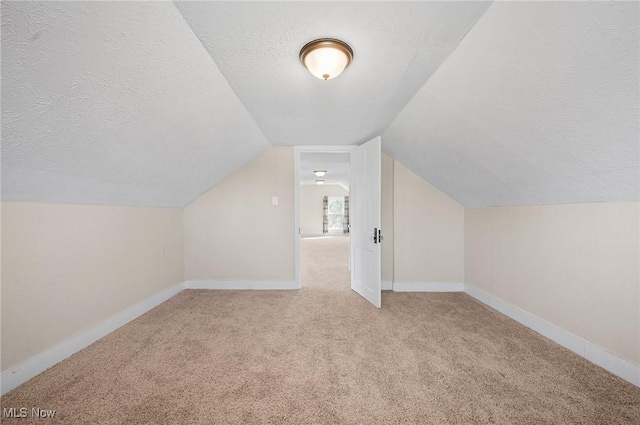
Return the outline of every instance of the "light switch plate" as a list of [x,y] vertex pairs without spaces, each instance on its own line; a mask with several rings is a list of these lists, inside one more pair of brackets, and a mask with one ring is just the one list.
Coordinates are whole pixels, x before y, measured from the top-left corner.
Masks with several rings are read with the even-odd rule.
[[279,200],[277,196],[272,196],[272,204],[273,206],[277,206],[279,204]]

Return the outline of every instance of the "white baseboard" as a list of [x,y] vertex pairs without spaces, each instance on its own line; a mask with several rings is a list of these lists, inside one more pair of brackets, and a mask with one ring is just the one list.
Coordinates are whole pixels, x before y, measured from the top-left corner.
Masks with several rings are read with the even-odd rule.
[[430,282],[393,282],[392,286],[393,292],[460,292],[464,291],[464,283],[452,283]]
[[381,290],[393,290],[393,282],[391,281],[381,281]]
[[81,334],[63,342],[30,358],[23,363],[1,373],[0,382],[0,391],[3,395],[36,376],[63,360],[81,350],[120,327],[135,319],[160,304],[173,297],[184,289],[184,284],[180,283],[164,290],[130,307]]
[[294,281],[248,281],[244,280],[230,281],[202,280],[187,280],[184,283],[186,289],[207,289],[230,290],[288,290],[299,289],[298,284]]
[[516,321],[550,339],[560,345],[585,358],[595,364],[631,383],[640,387],[640,367],[615,355],[608,351],[526,311],[471,285],[465,284],[464,291],[471,296],[486,305],[502,313]]

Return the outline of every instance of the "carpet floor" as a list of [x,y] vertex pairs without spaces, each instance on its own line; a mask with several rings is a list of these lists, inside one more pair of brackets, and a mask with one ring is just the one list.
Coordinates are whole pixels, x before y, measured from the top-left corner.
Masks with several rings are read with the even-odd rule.
[[294,291],[229,291],[187,290],[2,397],[2,407],[34,407],[57,410],[54,419],[4,419],[2,423],[127,424],[605,424],[640,424],[640,390],[462,293],[383,293],[383,309],[377,310],[349,289],[348,271],[341,252],[348,251],[348,238],[320,238],[303,240],[303,289]]

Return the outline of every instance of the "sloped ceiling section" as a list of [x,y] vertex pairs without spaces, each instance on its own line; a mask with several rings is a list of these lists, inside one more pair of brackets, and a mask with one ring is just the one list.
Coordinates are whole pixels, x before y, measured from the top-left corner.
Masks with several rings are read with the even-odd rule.
[[504,2],[493,4],[450,57],[419,91],[382,137],[383,149],[427,180],[466,206],[553,204],[558,203],[639,201],[639,146],[639,3],[597,2]]
[[[449,2],[2,2],[2,200],[94,204],[181,207],[220,181],[271,145],[356,144],[383,133],[383,150],[466,206],[550,204],[556,203],[638,201],[640,196],[639,62],[639,2]],[[297,60],[298,51],[308,40],[326,36],[342,38],[353,46],[356,59],[340,78],[324,82],[310,75]]]
[[142,206],[181,207],[263,151],[269,144],[174,5],[169,2],[2,2],[2,200]]
[[[467,32],[490,5],[485,2],[205,2],[175,1],[181,12],[217,64],[231,86],[271,143],[277,145],[358,144],[379,135],[391,122],[417,91],[456,47]],[[307,42],[322,37],[338,38],[350,44],[354,51],[354,61],[338,79],[324,81],[314,77],[298,62],[299,51]]]

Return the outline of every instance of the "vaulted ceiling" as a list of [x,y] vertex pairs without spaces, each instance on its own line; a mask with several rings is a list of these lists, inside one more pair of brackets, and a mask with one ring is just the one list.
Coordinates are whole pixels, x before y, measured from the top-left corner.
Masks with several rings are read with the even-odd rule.
[[169,2],[2,2],[2,200],[95,204],[155,206],[183,206],[255,157],[270,145],[175,6]]
[[639,68],[639,3],[584,2],[500,2],[493,4],[456,50],[417,93],[384,134],[382,142],[391,155],[464,205],[471,206],[637,201],[640,193]]
[[[639,6],[637,2],[497,2],[174,2],[2,2],[2,200],[151,206],[183,206],[273,145],[357,144],[382,133],[383,150],[464,205],[473,206],[638,200],[640,191],[639,110]],[[341,38],[354,47],[355,61],[339,78],[325,82],[312,77],[298,62],[298,51],[309,40],[326,36]]]
[[[455,49],[460,41],[487,8],[490,3],[438,2],[259,2],[196,2],[184,1],[176,4],[231,86],[271,143],[278,145],[354,144],[380,135],[412,97]],[[307,42],[320,37],[331,37],[343,40],[354,48],[353,64],[337,80],[325,81],[312,77],[298,62],[298,53]]]

